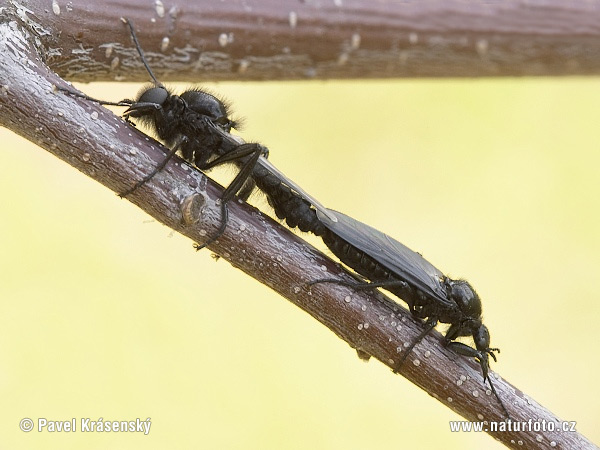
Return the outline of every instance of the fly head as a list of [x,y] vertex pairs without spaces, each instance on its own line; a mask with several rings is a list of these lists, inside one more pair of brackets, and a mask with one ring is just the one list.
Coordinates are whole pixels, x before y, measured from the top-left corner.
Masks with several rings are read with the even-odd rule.
[[162,113],[166,103],[170,95],[166,88],[162,86],[157,86],[151,85],[151,87],[145,86],[140,92],[137,99],[131,103],[129,107],[123,112],[123,116],[128,120],[130,118],[135,118],[140,119],[149,125],[153,125],[158,115]]
[[161,86],[157,87],[152,87],[144,89],[139,96],[139,98],[136,103],[143,104],[149,104],[156,105],[157,108],[163,105],[169,95],[169,93],[166,88]]
[[489,332],[486,326],[482,324],[473,331],[473,338],[477,348],[473,348],[463,343],[454,341],[448,343],[448,333],[446,336],[447,346],[457,353],[464,356],[475,358],[479,364],[481,368],[484,382],[488,382],[492,391],[497,399],[506,417],[510,419],[509,413],[497,392],[496,391],[492,380],[489,376],[489,355],[496,361],[496,357],[494,352],[499,352],[499,349],[489,347],[490,339]]
[[460,315],[452,321],[445,337],[447,343],[461,336],[472,336],[476,347],[469,356],[473,356],[481,360],[482,368],[486,376],[488,364],[488,355],[496,360],[495,352],[499,349],[489,347],[490,343],[490,335],[488,329],[482,322],[482,308],[481,301],[478,295],[471,285],[466,280],[448,280],[450,288],[450,298],[457,304]]
[[495,352],[500,352],[499,348],[490,348],[490,336],[488,328],[482,323],[480,326],[473,330],[473,334],[472,334],[477,350],[481,353],[486,355],[486,366],[487,364],[487,355],[491,356],[494,361],[497,361],[495,354]]

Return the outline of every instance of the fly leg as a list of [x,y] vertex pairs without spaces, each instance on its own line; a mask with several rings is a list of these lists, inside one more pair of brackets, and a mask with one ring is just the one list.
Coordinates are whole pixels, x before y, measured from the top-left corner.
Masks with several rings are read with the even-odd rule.
[[400,369],[406,360],[408,356],[412,351],[416,345],[420,342],[434,329],[438,322],[438,319],[434,317],[430,317],[424,324],[425,328],[411,343],[406,349],[404,355],[400,359],[393,369],[393,373],[398,373]]
[[123,192],[119,194],[119,197],[124,198],[126,197],[142,186],[150,180],[164,168],[168,162],[175,154],[180,147],[187,142],[187,137],[183,137],[177,141],[173,147],[165,156],[158,166],[134,185],[130,188]]
[[387,280],[379,282],[360,281],[352,282],[331,278],[321,279],[309,282],[307,285],[310,286],[323,283],[331,283],[340,285],[355,289],[356,290],[370,290],[378,288],[384,288],[395,287],[406,288],[409,286],[406,282],[398,280]]
[[497,393],[489,375],[489,366],[488,355],[491,355],[495,362],[496,358],[493,352],[496,351],[500,351],[496,348],[488,348],[486,351],[478,350],[460,342],[451,341],[446,343],[447,347],[450,348],[457,353],[464,356],[475,358],[479,363],[482,371],[484,382],[487,380],[494,395],[497,399],[507,419],[510,420],[510,416],[504,404]]
[[195,244],[196,250],[201,250],[214,242],[225,232],[228,220],[228,212],[227,203],[241,190],[252,173],[260,156],[269,151],[266,148],[257,144],[249,143],[251,144],[241,144],[233,150],[221,156],[200,168],[203,170],[207,170],[219,165],[236,160],[241,158],[250,157],[244,164],[234,179],[223,193],[220,200],[221,208],[221,223],[217,233],[202,244]]

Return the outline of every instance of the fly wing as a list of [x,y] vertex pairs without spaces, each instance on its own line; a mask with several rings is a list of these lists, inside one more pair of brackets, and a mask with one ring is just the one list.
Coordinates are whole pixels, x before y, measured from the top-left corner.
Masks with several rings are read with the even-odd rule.
[[[315,198],[309,194],[302,188],[273,165],[265,157],[260,156],[257,163],[279,179],[283,183],[295,192],[301,197],[309,203],[317,210],[326,215],[329,220],[333,222],[337,220],[335,216]],[[238,145],[244,144],[246,142],[240,137],[229,133],[215,125],[216,130],[220,133],[222,137]]]
[[447,297],[443,284],[444,274],[421,256],[393,238],[373,228],[342,213],[330,210],[333,215],[337,218],[337,222],[331,221],[321,211],[317,211],[318,218],[328,229],[353,246],[379,263],[394,274],[396,278],[406,282],[413,287],[445,304],[452,303]]

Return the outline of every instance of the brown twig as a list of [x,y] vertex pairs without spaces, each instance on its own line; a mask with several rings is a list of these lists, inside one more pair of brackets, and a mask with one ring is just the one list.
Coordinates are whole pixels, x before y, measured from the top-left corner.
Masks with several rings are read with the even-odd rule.
[[125,29],[118,20],[118,15],[126,15],[136,24],[143,44],[159,77],[164,81],[311,79],[360,78],[585,75],[600,74],[600,13],[594,2],[551,0],[543,2],[438,0],[377,2],[366,0],[339,0],[323,1],[271,0],[169,2],[132,0],[123,9],[116,3],[76,0],[66,3],[35,0],[27,2],[28,17],[44,26],[37,30],[48,65],[63,78],[73,81],[147,80]]
[[[41,62],[32,43],[42,27],[35,27],[31,19],[23,20],[28,13],[13,6],[2,5],[6,19],[0,23],[0,123],[37,144],[116,192],[121,192],[153,168],[164,154],[165,149],[153,140],[128,125],[101,106],[55,92],[52,85],[64,86],[64,82]],[[308,290],[306,282],[333,275],[348,279],[348,275],[336,264],[286,229],[248,205],[234,202],[230,206],[230,220],[226,233],[210,248],[235,266],[273,289],[320,321],[362,355],[374,357],[390,367],[394,366],[406,344],[414,339],[421,327],[405,310],[379,293],[369,294],[327,283]],[[504,417],[498,404],[482,382],[478,366],[472,361],[458,356],[442,347],[439,333],[432,333],[417,346],[401,370],[402,375],[469,420],[502,421]],[[159,221],[197,242],[216,229],[219,222],[219,209],[216,204],[222,190],[202,174],[177,158],[149,183],[135,193],[130,200]],[[489,432],[511,448],[544,448],[585,449],[595,447],[582,436],[575,433],[521,431]],[[498,392],[514,421],[544,420],[557,425],[560,421],[548,411],[507,382],[492,374]]]

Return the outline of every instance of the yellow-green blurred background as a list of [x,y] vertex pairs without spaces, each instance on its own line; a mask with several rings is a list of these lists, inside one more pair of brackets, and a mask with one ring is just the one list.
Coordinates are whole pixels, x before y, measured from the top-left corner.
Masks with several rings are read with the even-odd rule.
[[[166,449],[364,449],[431,448],[458,449],[503,448],[486,434],[450,434],[448,422],[459,417],[377,361],[362,363],[350,348],[311,317],[222,260],[215,262],[208,251],[196,253],[189,241],[173,233],[124,200],[46,152],[2,129],[0,133],[2,209],[0,215],[0,449]],[[269,146],[271,161],[321,201],[396,237],[452,276],[468,278],[480,293],[493,344],[503,350],[493,369],[565,420],[577,420],[577,430],[599,443],[598,328],[600,321],[600,79],[531,79],[217,84],[210,88],[233,101],[237,115],[247,117],[243,137]],[[22,433],[18,422],[23,418],[130,420],[152,418],[151,433]],[[139,87],[125,83],[81,86],[89,95],[115,100],[131,96]]]

